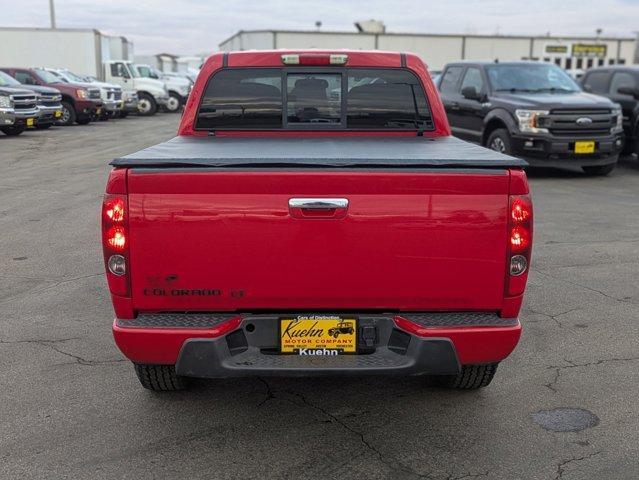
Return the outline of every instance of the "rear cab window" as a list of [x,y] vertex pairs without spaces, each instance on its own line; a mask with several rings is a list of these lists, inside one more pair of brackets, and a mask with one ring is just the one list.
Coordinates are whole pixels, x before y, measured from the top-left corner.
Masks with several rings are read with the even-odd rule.
[[218,71],[209,80],[198,110],[195,129],[200,130],[233,129],[260,130],[286,129],[299,130],[309,129],[388,130],[433,130],[434,126],[427,98],[417,77],[406,69],[376,68],[236,68]]

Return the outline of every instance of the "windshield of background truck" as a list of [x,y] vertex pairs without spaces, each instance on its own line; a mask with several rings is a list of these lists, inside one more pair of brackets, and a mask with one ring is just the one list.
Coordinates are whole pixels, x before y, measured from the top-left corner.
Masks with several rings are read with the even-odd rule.
[[22,84],[4,72],[0,71],[0,86],[22,87]]
[[39,77],[42,82],[47,83],[61,83],[65,81],[62,78],[52,73],[42,69],[35,69],[34,72]]
[[65,71],[61,73],[64,76],[69,80],[74,82],[78,82],[83,83],[81,82],[86,82],[86,79],[75,74],[69,71]]
[[492,65],[487,67],[488,78],[493,90],[498,91],[553,93],[579,92],[580,88],[564,71],[555,65],[545,64],[530,64],[510,65],[506,64],[502,65]]
[[133,78],[140,78],[141,74],[139,73],[138,68],[136,65],[132,64],[125,64],[128,68]]
[[301,129],[414,130],[418,129],[429,130],[434,128],[427,100],[418,78],[408,70],[398,69],[338,68],[322,68],[312,69],[242,68],[222,70],[213,75],[209,81],[201,102],[196,125],[197,129],[228,128],[266,129],[296,128]]

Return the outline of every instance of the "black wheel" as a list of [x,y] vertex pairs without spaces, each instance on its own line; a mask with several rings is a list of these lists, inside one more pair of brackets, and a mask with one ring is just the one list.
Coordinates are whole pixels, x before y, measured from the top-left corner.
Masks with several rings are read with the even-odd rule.
[[46,130],[48,129],[53,125],[50,123],[46,124],[38,124],[36,125],[36,129],[41,130]]
[[70,102],[62,101],[62,114],[60,118],[57,123],[61,125],[68,126],[73,125],[76,120],[76,114],[74,106]]
[[79,125],[86,125],[90,123],[92,119],[90,118],[92,117],[84,117],[76,119],[76,123]]
[[5,127],[0,127],[0,131],[2,131],[5,135],[10,136],[15,136],[19,135],[25,130],[25,126],[9,126]]
[[126,118],[129,114],[129,112],[125,111],[121,111],[119,115],[119,118]]
[[136,374],[143,387],[149,390],[156,391],[178,391],[187,388],[187,379],[176,374],[175,369],[173,365],[156,365],[134,364]]
[[616,167],[616,163],[600,166],[586,166],[582,167],[585,174],[589,176],[605,176],[611,173]]
[[442,376],[434,377],[435,381],[438,385],[446,388],[472,390],[488,386],[492,380],[496,372],[498,363],[483,365],[466,365],[462,366],[461,372],[456,375]]
[[138,103],[138,114],[141,116],[152,116],[157,112],[158,106],[153,96],[146,93],[140,93]]
[[512,144],[509,133],[506,129],[495,129],[489,136],[486,143],[486,146],[491,149],[507,155],[511,154],[512,150]]
[[165,108],[167,112],[173,113],[178,111],[182,106],[183,102],[182,98],[178,94],[174,92],[169,92],[169,99],[167,103]]

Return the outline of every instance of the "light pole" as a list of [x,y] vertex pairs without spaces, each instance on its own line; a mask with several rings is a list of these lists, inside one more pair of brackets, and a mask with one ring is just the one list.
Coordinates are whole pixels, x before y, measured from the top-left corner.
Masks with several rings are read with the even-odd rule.
[[50,18],[51,28],[53,29],[57,28],[56,27],[55,10],[54,1],[55,0],[49,0],[50,14]]

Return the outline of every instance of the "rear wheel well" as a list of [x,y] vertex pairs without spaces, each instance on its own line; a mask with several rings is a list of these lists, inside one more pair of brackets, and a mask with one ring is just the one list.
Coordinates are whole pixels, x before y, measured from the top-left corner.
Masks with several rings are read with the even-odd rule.
[[498,129],[504,129],[508,130],[508,128],[504,121],[497,118],[493,118],[485,126],[482,138],[482,145],[486,145],[488,139],[492,132]]

